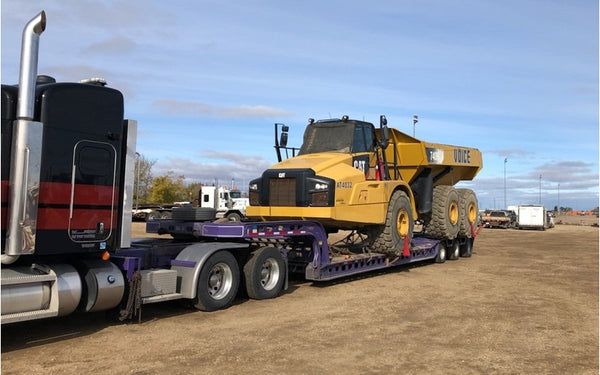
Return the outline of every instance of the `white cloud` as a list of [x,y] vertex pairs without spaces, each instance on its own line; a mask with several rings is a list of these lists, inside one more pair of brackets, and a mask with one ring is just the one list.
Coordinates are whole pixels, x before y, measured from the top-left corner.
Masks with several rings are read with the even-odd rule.
[[290,116],[292,114],[285,110],[262,105],[257,105],[253,106],[244,104],[236,107],[231,107],[207,104],[202,102],[186,101],[170,99],[157,99],[153,103],[163,114],[172,115],[194,115],[215,117],[222,118],[268,118],[273,117],[277,118]]

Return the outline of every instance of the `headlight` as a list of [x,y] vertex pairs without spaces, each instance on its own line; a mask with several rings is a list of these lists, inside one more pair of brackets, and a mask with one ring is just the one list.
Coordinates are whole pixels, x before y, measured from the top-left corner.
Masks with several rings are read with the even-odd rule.
[[253,183],[249,184],[249,190],[254,190],[254,191],[258,190],[258,184],[256,183]]
[[324,183],[316,183],[314,189],[317,190],[327,190],[328,188],[328,184]]

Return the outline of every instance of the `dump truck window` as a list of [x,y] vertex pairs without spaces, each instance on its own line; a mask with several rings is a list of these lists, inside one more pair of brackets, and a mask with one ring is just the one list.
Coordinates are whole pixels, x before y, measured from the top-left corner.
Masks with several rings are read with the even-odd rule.
[[309,125],[305,130],[303,143],[298,155],[324,152],[333,152],[350,153],[353,144],[354,132],[354,123],[329,123],[325,124],[317,123]]
[[353,144],[352,153],[364,152],[368,152],[372,151],[373,147],[373,128],[366,124],[357,124],[354,130],[354,137]]

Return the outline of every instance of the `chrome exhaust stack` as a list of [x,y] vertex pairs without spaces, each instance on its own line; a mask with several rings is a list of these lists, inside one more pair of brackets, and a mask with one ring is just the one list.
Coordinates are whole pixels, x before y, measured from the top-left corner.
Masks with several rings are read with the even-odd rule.
[[46,27],[46,16],[43,10],[37,16],[30,20],[23,30],[19,82],[19,95],[17,107],[17,119],[13,124],[13,136],[11,152],[11,165],[9,185],[9,203],[7,220],[8,224],[5,251],[1,258],[3,264],[13,263],[21,254],[32,254],[35,250],[35,244],[37,221],[39,186],[40,182],[42,141],[43,137],[43,123],[33,121],[39,49],[39,37]]

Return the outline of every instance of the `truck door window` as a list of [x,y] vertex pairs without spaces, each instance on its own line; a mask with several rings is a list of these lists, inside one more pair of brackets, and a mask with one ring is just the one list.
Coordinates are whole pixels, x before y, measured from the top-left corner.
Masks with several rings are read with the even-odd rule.
[[373,151],[373,127],[369,124],[365,124],[357,123],[354,130],[354,135],[352,153],[367,152]]
[[77,143],[74,148],[73,159],[71,197],[69,223],[69,236],[73,242],[93,242],[106,241],[110,237],[113,227],[116,223],[115,211],[116,205],[116,190],[115,186],[116,174],[116,150],[111,144],[102,142],[84,140]]

